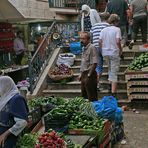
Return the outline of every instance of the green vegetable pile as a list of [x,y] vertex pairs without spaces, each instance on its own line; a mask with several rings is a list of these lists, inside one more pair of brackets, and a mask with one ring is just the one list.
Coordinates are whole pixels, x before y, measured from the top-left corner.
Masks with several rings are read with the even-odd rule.
[[57,107],[53,109],[47,114],[46,115],[46,119],[47,117],[49,121],[52,120],[65,120],[69,119],[69,115],[68,110],[65,109],[64,106],[60,106],[58,107]]
[[87,116],[92,117],[94,119],[98,119],[98,116],[94,108],[93,107],[91,102],[87,101],[84,102],[84,103],[80,105],[80,111]]
[[132,63],[128,66],[128,70],[140,70],[140,69],[148,66],[148,51],[147,53],[143,53],[138,57],[134,59]]
[[34,148],[35,145],[38,137],[40,135],[37,133],[33,133],[35,134],[29,133],[27,133],[25,134],[18,139],[20,140],[18,140],[16,148]]
[[36,98],[29,100],[28,101],[28,105],[30,109],[33,109],[37,107],[46,105],[50,103],[54,105],[58,105],[56,106],[61,105],[65,103],[65,99],[61,97],[57,98],[59,97],[56,98],[54,97],[38,97],[40,98]]
[[74,114],[73,115],[69,123],[69,128],[72,129],[88,129],[100,131],[103,129],[104,121],[102,118],[94,119],[92,117],[88,116],[81,112],[78,112]]
[[47,114],[46,115],[47,118],[51,120],[63,120],[70,119],[71,116],[75,113],[79,111],[83,112],[88,116],[90,116],[96,119],[97,117],[97,115],[93,109],[91,103],[80,97],[75,97],[77,98],[70,99],[66,101],[65,102],[63,105],[60,105],[53,109]]

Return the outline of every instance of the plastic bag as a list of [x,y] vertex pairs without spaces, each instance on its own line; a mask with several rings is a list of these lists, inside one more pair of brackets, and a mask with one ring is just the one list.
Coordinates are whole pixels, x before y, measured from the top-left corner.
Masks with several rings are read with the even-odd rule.
[[58,66],[62,64],[67,65],[69,67],[73,65],[74,64],[75,56],[74,54],[70,53],[65,53],[63,54],[59,54],[58,58],[56,63]]
[[123,117],[123,110],[119,107],[117,107],[115,114],[115,123],[117,124],[122,123]]
[[70,44],[70,49],[71,53],[76,54],[76,55],[81,54],[82,50],[80,42],[73,42],[71,43]]
[[115,115],[117,107],[117,102],[116,98],[115,98],[112,96],[104,96],[101,100],[97,101],[94,101],[93,104],[94,108],[99,116],[106,119],[113,120],[115,119]]

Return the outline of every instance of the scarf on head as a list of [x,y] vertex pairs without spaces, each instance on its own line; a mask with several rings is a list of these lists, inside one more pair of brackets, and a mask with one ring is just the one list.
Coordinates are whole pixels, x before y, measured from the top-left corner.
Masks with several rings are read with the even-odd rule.
[[13,80],[8,76],[0,76],[0,111],[2,110],[5,105],[6,105],[9,100],[11,100],[12,97],[19,93],[18,89],[15,84]]
[[[96,23],[100,23],[101,21],[100,17],[98,13],[95,9],[91,9],[88,5],[84,4],[85,5],[82,5],[81,11],[82,15],[81,20],[81,31],[84,31],[84,17],[89,15],[90,17],[91,24],[92,26],[96,24]],[[84,11],[88,12],[86,13],[88,14],[84,14]]]
[[90,7],[87,5],[85,4],[81,6],[83,7],[80,9],[82,9],[82,13],[81,24],[81,31],[84,31],[84,20],[83,22],[85,15],[83,11],[86,11],[88,16],[90,13]]

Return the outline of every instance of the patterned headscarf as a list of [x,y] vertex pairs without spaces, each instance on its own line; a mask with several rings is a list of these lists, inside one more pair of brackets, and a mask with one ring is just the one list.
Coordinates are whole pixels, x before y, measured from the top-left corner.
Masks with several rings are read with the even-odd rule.
[[18,89],[15,84],[13,80],[8,76],[0,76],[0,111],[2,110],[5,105],[6,105],[9,100],[11,100],[11,98],[15,95],[19,93]]

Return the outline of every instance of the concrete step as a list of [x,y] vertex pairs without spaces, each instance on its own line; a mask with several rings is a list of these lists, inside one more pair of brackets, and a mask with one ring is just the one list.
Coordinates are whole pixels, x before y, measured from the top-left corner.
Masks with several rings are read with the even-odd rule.
[[53,89],[55,90],[45,89],[47,90],[43,90],[43,95],[46,96],[51,96],[52,95],[58,97],[75,98],[73,97],[81,96],[81,90],[79,89]]
[[[47,90],[43,90],[43,95],[46,96],[50,96],[52,95],[58,97],[62,97],[71,98],[79,96],[81,96],[81,90],[79,89],[60,89],[56,90],[58,89],[53,90],[45,89]],[[122,100],[124,100],[122,99],[127,100],[127,95],[126,90],[120,89],[122,90],[118,90],[117,96],[116,98],[120,100],[120,99]],[[108,90],[105,90],[98,92],[98,99],[101,99],[102,97],[110,95],[110,94]]]
[[[65,84],[57,83],[49,83],[48,85],[48,89],[52,90],[57,89],[57,90],[60,89],[80,89],[81,88],[81,84],[80,81],[72,81]],[[107,81],[100,81],[100,84],[101,88],[105,90],[108,89],[109,85],[109,82]],[[119,81],[118,84],[118,89],[126,89],[127,88],[126,83],[125,81]]]
[[[119,72],[118,75],[118,81],[125,81],[125,76],[124,72]],[[102,73],[101,80],[108,80],[108,73]]]
[[[74,66],[72,66],[72,70],[74,71],[74,77],[71,82],[65,83],[67,84],[55,83],[49,82],[46,90],[43,90],[43,94],[46,96],[50,96],[52,95],[57,96],[61,96],[67,98],[71,98],[79,96],[81,96],[80,82],[77,79],[77,78],[80,73],[80,67],[81,59],[81,55],[76,55],[76,60],[75,58]],[[141,54],[142,53],[138,51],[138,46],[133,46],[135,47],[131,50],[128,49],[128,47],[124,48],[123,54],[124,56],[124,60],[121,60],[120,71],[118,74],[119,81],[118,84],[118,89],[117,98],[119,99],[118,103],[121,104],[125,104],[129,103],[129,101],[127,95],[127,89],[125,80],[125,76],[124,72],[130,63],[131,63],[135,56],[137,56]],[[108,80],[108,72],[107,74],[108,67],[104,61],[104,70],[102,76],[100,80],[101,88],[104,88],[100,91],[98,91],[98,98],[100,99],[105,96],[110,95],[108,88],[109,84]]]
[[[119,72],[118,75],[118,81],[125,81],[125,76],[124,72]],[[101,80],[107,80],[108,78],[108,74],[109,73],[105,72],[103,74],[102,72]],[[81,73],[74,73],[74,75],[73,80],[76,81],[77,81],[78,77],[80,74]]]
[[[125,89],[118,89],[116,96],[117,99],[120,100],[127,100],[128,96],[127,98],[127,93]],[[111,95],[109,92],[109,90],[102,90],[104,91],[99,91],[98,94],[98,98],[100,98],[100,99],[105,96]]]
[[[132,61],[134,58],[134,53],[133,56],[129,57],[124,57],[124,59],[120,61],[120,64],[123,65],[129,65]],[[76,66],[80,66],[81,62],[81,58],[76,58],[74,62],[75,67]],[[104,65],[106,65],[106,62],[104,60]]]
[[[80,66],[72,66],[71,69],[72,69],[74,73],[79,73],[80,71]],[[128,65],[120,65],[120,72],[125,72],[126,68],[127,70]],[[103,65],[103,72],[108,72],[108,66],[107,65]]]

